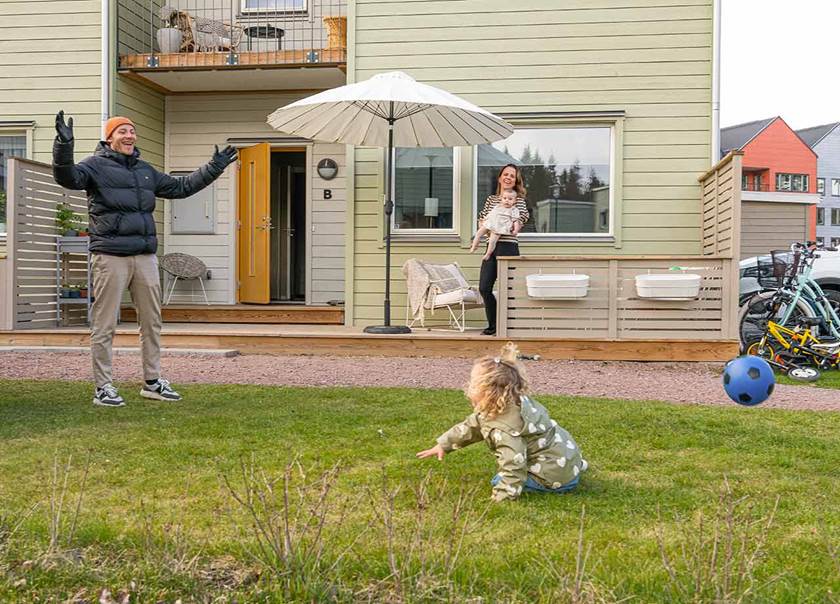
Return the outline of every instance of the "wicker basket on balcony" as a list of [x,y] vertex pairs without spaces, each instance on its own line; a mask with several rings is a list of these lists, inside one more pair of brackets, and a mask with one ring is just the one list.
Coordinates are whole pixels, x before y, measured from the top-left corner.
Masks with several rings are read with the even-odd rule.
[[327,28],[328,32],[326,49],[346,49],[347,43],[347,19],[344,15],[337,17],[323,17],[323,21]]

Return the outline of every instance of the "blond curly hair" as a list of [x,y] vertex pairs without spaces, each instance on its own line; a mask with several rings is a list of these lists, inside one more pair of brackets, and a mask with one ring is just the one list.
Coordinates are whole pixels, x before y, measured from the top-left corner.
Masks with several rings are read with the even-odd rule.
[[465,393],[472,403],[476,411],[488,418],[492,419],[505,412],[511,405],[518,404],[521,395],[527,394],[528,384],[524,369],[519,359],[519,351],[515,344],[508,342],[502,349],[500,356],[496,357],[485,356],[475,361],[471,372],[470,381],[466,388]]

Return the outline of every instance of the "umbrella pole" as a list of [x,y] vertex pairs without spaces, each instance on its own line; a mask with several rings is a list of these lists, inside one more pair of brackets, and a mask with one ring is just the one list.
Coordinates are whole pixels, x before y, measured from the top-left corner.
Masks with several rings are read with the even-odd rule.
[[364,328],[364,332],[382,334],[400,334],[411,333],[411,329],[404,325],[391,326],[390,289],[391,232],[391,218],[393,211],[394,203],[391,198],[392,180],[393,127],[396,120],[392,117],[387,119],[389,124],[388,143],[385,166],[385,202],[384,206],[385,222],[385,283],[384,306],[384,326],[369,326]]

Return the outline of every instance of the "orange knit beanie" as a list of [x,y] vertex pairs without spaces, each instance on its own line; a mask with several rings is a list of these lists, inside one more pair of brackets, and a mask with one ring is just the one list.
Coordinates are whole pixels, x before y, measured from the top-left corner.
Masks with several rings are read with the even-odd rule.
[[113,132],[119,127],[126,124],[130,125],[134,128],[134,124],[129,118],[117,116],[111,118],[106,121],[104,128],[104,140],[108,140]]

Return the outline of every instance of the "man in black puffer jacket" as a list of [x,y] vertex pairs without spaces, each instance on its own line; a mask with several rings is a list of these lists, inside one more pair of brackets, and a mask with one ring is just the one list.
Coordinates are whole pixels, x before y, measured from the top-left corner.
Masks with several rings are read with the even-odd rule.
[[65,188],[86,191],[88,199],[91,264],[94,296],[91,313],[91,348],[95,386],[94,404],[115,407],[124,406],[124,401],[112,383],[111,371],[112,343],[123,292],[128,287],[137,310],[145,384],[139,393],[144,397],[159,400],[178,401],[181,397],[160,374],[161,290],[156,252],[157,240],[153,214],[157,198],[177,199],[189,197],[211,184],[236,158],[236,150],[229,146],[220,152],[217,146],[211,161],[186,177],[174,177],[161,173],[139,158],[134,124],[126,117],[108,119],[104,128],[105,140],[99,143],[93,155],[74,165],[73,119],[64,122],[64,114],[61,110],[56,117],[57,134],[53,150],[53,170],[55,181]]

